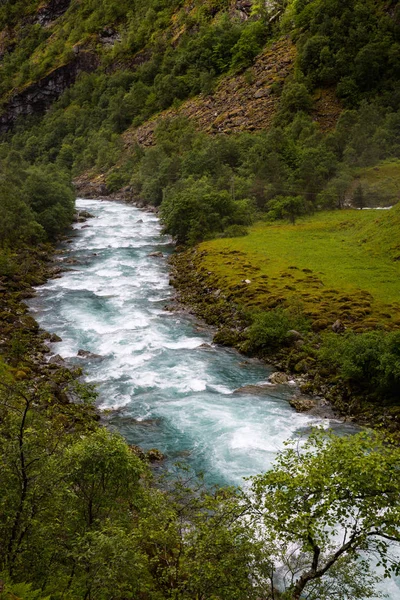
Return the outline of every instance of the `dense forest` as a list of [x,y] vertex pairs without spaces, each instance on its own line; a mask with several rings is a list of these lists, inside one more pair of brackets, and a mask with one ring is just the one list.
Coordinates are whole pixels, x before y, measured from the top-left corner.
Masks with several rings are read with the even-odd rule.
[[[210,489],[192,472],[157,477],[150,467],[148,457],[99,424],[95,409],[96,391],[79,381],[80,373],[61,368],[51,371],[39,363],[37,350],[45,339],[20,303],[44,277],[52,249],[76,219],[74,182],[102,180],[103,195],[133,199],[142,206],[157,206],[165,233],[172,235],[179,249],[191,253],[204,240],[246,237],[254,223],[295,224],[322,211],[392,206],[399,200],[400,140],[400,5],[394,0],[280,0],[247,2],[226,0],[50,0],[4,0],[0,7],[0,599],[135,600],[190,599],[206,600],[376,598],[379,576],[372,570],[378,562],[385,577],[400,573],[398,558],[392,558],[390,545],[400,542],[398,420],[400,396],[400,329],[396,320],[375,320],[360,328],[348,324],[336,334],[328,321],[311,319],[300,304],[283,300],[249,308],[236,295],[232,302],[241,319],[240,330],[233,343],[222,326],[217,341],[238,347],[243,353],[278,360],[292,371],[300,363],[341,391],[350,406],[352,397],[375,414],[388,410],[392,433],[362,433],[344,438],[315,432],[301,450],[291,443],[279,456],[272,470],[248,481],[244,489]],[[200,106],[211,102],[226,81],[255,91],[271,107],[268,126],[243,125],[231,132],[198,122],[187,113],[188,101]],[[385,221],[376,219],[377,240],[393,263],[399,260],[399,212],[395,206]],[[258,61],[278,44],[293,45],[294,60],[260,86]],[[334,106],[334,121],[322,127],[316,104],[328,96]],[[370,169],[390,169],[390,178],[369,177]],[[148,127],[152,134],[141,144],[139,133]],[[303,343],[294,346],[293,331]],[[219,315],[213,304],[211,322]]]

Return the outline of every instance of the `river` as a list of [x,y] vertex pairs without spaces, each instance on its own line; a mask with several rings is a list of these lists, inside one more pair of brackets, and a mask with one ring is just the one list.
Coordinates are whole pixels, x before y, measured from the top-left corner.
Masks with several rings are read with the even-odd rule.
[[[234,392],[239,388],[251,384],[265,383],[272,369],[258,361],[248,360],[235,351],[212,345],[212,331],[187,313],[165,310],[175,291],[170,286],[166,256],[173,251],[169,238],[162,236],[157,216],[119,202],[77,199],[77,209],[88,211],[96,217],[76,226],[70,242],[62,245],[59,258],[69,270],[39,288],[37,296],[29,302],[32,313],[43,328],[60,336],[62,341],[51,345],[52,352],[85,369],[85,381],[97,384],[100,408],[107,411],[107,421],[125,436],[129,443],[140,445],[146,449],[157,447],[167,456],[166,465],[172,468],[176,461],[187,463],[196,471],[203,471],[209,483],[240,485],[245,477],[267,470],[286,439],[306,432],[323,421],[294,411],[287,401],[292,392],[290,386],[271,387],[271,391],[260,395]],[[400,598],[399,588],[394,583],[389,596],[394,600]],[[81,358],[77,356],[79,350],[89,351],[99,357]],[[346,433],[345,425],[331,421],[330,425]],[[165,257],[148,256],[160,250]]]

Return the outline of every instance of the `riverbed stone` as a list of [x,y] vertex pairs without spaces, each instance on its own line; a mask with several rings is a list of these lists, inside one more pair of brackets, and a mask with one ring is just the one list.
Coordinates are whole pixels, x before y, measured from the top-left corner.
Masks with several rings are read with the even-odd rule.
[[56,334],[54,333],[52,333],[49,338],[48,338],[51,343],[57,343],[62,341],[62,338]]
[[155,448],[154,448],[147,451],[146,456],[147,458],[151,463],[158,462],[165,460],[165,455],[159,450]]
[[99,359],[103,358],[103,356],[83,349],[79,349],[77,355],[78,357],[92,359]]
[[323,419],[335,419],[335,413],[329,401],[324,398],[318,397],[300,396],[293,396],[289,401],[290,405],[298,412],[305,413]]
[[267,395],[273,390],[274,386],[271,384],[249,384],[236,389],[233,393],[235,394],[258,395]]
[[51,357],[50,358],[48,362],[53,365],[64,365],[65,362],[61,355],[58,354]]

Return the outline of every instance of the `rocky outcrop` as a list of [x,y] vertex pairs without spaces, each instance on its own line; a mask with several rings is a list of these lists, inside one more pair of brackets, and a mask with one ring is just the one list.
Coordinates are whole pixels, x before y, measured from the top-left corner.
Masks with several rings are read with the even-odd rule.
[[[214,93],[207,96],[201,95],[186,101],[177,109],[169,109],[139,127],[130,129],[122,135],[127,148],[137,143],[146,147],[154,144],[154,132],[160,121],[180,116],[188,118],[194,123],[197,129],[212,134],[250,132],[268,129],[271,124],[279,106],[280,93],[287,78],[293,73],[296,56],[296,47],[289,38],[284,37],[274,43],[260,54],[253,66],[246,73],[224,78]],[[322,131],[328,131],[334,127],[342,109],[333,90],[320,90],[316,93],[312,116],[313,120],[317,123]]]
[[268,128],[275,114],[279,101],[279,91],[287,77],[292,73],[296,52],[294,44],[287,38],[283,38],[274,43],[259,56],[254,65],[247,73],[225,78],[213,94],[206,96],[199,96],[184,102],[180,108],[167,110],[158,117],[154,118],[138,128],[128,130],[123,136],[126,146],[136,143],[145,146],[151,146],[154,142],[153,137],[154,131],[161,120],[181,116],[187,117],[194,122],[198,129],[212,134],[262,130]]
[[11,129],[18,117],[36,114],[43,114],[50,106],[64,91],[74,83],[80,72],[89,72],[95,70],[98,65],[98,57],[91,53],[86,51],[77,52],[74,59],[70,62],[56,68],[41,79],[22,90],[14,94],[4,108],[0,118],[0,133],[5,133]]
[[39,23],[43,26],[47,26],[64,14],[71,4],[71,0],[51,0],[39,8],[36,15],[35,21]]

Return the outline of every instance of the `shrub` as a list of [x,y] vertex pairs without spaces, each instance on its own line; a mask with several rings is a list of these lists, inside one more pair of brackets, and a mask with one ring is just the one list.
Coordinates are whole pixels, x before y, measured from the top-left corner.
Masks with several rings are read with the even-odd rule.
[[319,359],[327,366],[336,371],[342,378],[361,390],[378,399],[382,397],[389,399],[396,399],[400,386],[400,332],[387,333],[377,331],[358,334],[349,332],[342,336],[330,334],[325,337],[319,353]]
[[257,21],[251,23],[243,30],[239,39],[232,50],[232,61],[231,63],[232,69],[236,71],[244,69],[250,66],[257,55],[261,50],[265,42],[267,34],[267,29],[264,23]]
[[288,83],[285,87],[282,93],[280,107],[279,120],[285,123],[290,122],[297,112],[302,112],[309,113],[312,107],[312,99],[306,86],[301,83]]
[[255,316],[253,323],[249,328],[247,333],[248,341],[248,349],[251,351],[265,351],[267,352],[276,350],[288,344],[293,340],[293,336],[290,332],[294,330],[301,332],[306,332],[309,328],[309,324],[305,317],[288,309],[277,308],[266,312],[260,313]]

